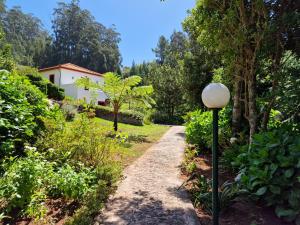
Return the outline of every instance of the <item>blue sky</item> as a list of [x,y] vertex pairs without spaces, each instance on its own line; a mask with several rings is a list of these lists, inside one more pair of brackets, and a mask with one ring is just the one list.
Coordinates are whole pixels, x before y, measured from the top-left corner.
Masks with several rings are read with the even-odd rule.
[[[81,7],[89,10],[97,21],[109,27],[114,24],[121,35],[121,39],[120,48],[123,59],[123,65],[130,66],[134,59],[136,63],[140,63],[144,60],[149,61],[155,57],[151,49],[156,46],[159,36],[162,35],[169,37],[174,30],[182,30],[181,23],[187,14],[187,10],[192,8],[195,4],[195,0],[166,0],[164,3],[159,0],[81,0]],[[53,10],[57,5],[58,0],[7,0],[5,5],[9,8],[16,5],[21,6],[22,10],[27,13],[31,13],[37,17],[40,18],[46,29],[51,30],[51,23]]]

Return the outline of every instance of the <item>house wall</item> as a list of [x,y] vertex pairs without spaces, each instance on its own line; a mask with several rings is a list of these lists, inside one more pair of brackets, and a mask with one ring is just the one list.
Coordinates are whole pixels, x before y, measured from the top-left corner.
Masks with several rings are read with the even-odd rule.
[[[86,90],[82,88],[78,88],[75,84],[75,81],[80,78],[85,77],[89,77],[92,81],[101,84],[105,83],[104,82],[104,78],[99,76],[89,74],[81,72],[64,69],[53,69],[55,70],[43,71],[41,72],[45,78],[49,79],[49,76],[54,73],[55,77],[55,84],[64,89],[66,95],[74,98],[75,99],[86,99],[87,102],[90,102],[93,98],[93,92],[89,90]],[[107,98],[108,98],[104,92],[99,90],[100,91],[96,91],[97,95],[96,96],[96,105],[98,101],[104,102]]]
[[58,86],[60,86],[60,70],[58,69],[52,69],[54,70],[44,71],[40,72],[43,76],[49,80],[49,76],[53,74],[55,75],[54,80],[55,82],[54,83]]

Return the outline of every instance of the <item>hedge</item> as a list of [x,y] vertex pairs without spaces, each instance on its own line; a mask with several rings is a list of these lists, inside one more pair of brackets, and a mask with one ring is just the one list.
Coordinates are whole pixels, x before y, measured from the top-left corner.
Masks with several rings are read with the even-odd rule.
[[[122,123],[141,126],[143,125],[144,115],[140,113],[128,110],[124,111],[119,111],[118,116],[118,121]],[[112,108],[104,106],[97,106],[95,107],[95,111],[96,117],[97,117],[112,121],[114,120],[114,116]]]

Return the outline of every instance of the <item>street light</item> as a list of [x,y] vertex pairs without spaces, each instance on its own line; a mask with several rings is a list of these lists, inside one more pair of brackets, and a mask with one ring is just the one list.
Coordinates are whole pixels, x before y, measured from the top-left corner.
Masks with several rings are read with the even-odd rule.
[[213,110],[213,134],[212,157],[212,189],[213,221],[213,225],[219,225],[219,209],[218,186],[218,111],[222,108],[226,106],[229,101],[230,97],[230,93],[227,87],[220,83],[212,83],[205,87],[202,93],[202,100],[205,106]]

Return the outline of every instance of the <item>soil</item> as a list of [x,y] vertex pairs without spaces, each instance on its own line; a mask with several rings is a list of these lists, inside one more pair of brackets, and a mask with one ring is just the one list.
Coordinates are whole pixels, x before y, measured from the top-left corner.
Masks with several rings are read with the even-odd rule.
[[[232,205],[227,209],[220,214],[220,225],[294,225],[294,223],[289,223],[282,220],[277,217],[274,212],[274,209],[267,207],[262,204],[256,203],[250,200],[242,199],[236,199]],[[193,173],[199,174],[211,179],[212,170],[211,163],[211,155],[201,155],[193,159],[197,167],[196,171]],[[199,207],[195,209],[201,225],[212,225],[211,217],[206,211]],[[219,183],[222,184],[227,180],[231,181],[234,180],[234,175],[226,171],[219,171]],[[185,185],[186,189],[189,191],[191,190],[193,180]],[[188,179],[189,175],[183,171],[183,178]]]
[[60,225],[64,224],[67,219],[74,214],[75,210],[79,208],[80,206],[79,204],[73,201],[68,201],[61,198],[57,199],[48,199],[45,205],[47,209],[47,215],[40,221],[34,221],[33,219],[21,217],[16,215],[20,215],[20,212],[16,211],[11,214],[10,218],[4,219],[3,223],[1,224],[10,225],[26,225],[53,224]]

